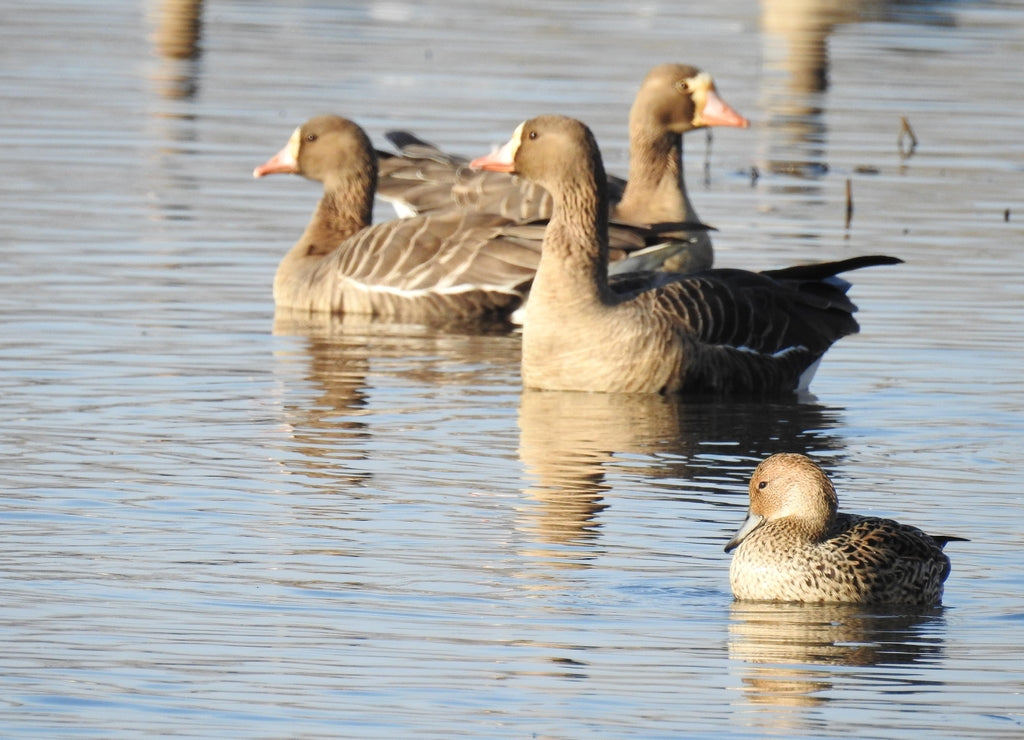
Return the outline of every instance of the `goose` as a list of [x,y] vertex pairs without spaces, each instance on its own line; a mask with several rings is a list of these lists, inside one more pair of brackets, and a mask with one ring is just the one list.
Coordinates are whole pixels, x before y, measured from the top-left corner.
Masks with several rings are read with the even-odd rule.
[[749,484],[749,515],[736,535],[725,547],[726,552],[734,551],[729,570],[731,589],[737,600],[857,603],[899,603],[931,607],[940,603],[951,563],[942,548],[950,541],[967,541],[959,537],[928,535],[920,529],[890,519],[839,512],[835,488],[825,472],[805,454],[781,453],[768,457],[756,467]]
[[500,215],[454,209],[441,210],[413,218],[370,225],[378,165],[369,137],[356,123],[336,115],[314,116],[295,130],[284,148],[252,172],[257,179],[275,173],[293,173],[323,183],[323,194],[303,234],[279,264],[274,281],[274,299],[277,307],[341,314],[366,314],[398,321],[429,322],[507,316],[519,306],[538,263],[537,249],[528,239],[523,243],[503,230],[510,222]]
[[[646,227],[654,231],[643,235],[649,245],[675,242],[674,254],[667,258],[666,269],[688,271],[712,267],[713,251],[707,228],[687,229],[683,224],[701,224],[685,187],[682,135],[689,131],[712,126],[747,127],[750,123],[719,96],[712,76],[694,66],[671,63],[652,67],[640,85],[629,115],[630,160],[628,181],[611,175],[608,179],[612,223]],[[386,135],[401,153],[377,152],[380,163],[379,197],[391,203],[399,215],[406,216],[456,205],[499,214],[520,222],[535,222],[551,217],[552,199],[539,184],[492,172],[469,170],[467,158],[447,153],[405,131],[392,131]],[[656,252],[665,261],[664,249]]]
[[778,394],[805,391],[822,356],[835,341],[860,329],[852,314],[857,309],[845,294],[849,284],[834,278],[839,273],[871,265],[896,264],[902,260],[884,256],[857,257],[841,261],[756,272],[734,269],[714,269],[686,275],[653,273],[645,280],[635,279],[629,289],[611,290],[608,280],[607,185],[599,150],[590,130],[579,120],[548,114],[521,123],[503,147],[470,163],[474,167],[517,174],[548,189],[553,199],[553,213],[544,236],[541,257],[524,315],[522,381],[527,388],[608,392],[733,394]]
[[[334,115],[314,117],[295,129],[284,148],[252,172],[255,178],[281,173],[298,174],[323,184],[323,194],[303,234],[278,265],[273,292],[277,307],[340,314],[364,314],[395,321],[436,323],[484,318],[517,321],[516,309],[524,302],[539,260],[545,223],[518,223],[498,214],[453,207],[371,225],[377,170],[376,154],[365,131],[353,121]],[[613,226],[615,273],[657,268],[673,249],[646,246],[656,230]]]

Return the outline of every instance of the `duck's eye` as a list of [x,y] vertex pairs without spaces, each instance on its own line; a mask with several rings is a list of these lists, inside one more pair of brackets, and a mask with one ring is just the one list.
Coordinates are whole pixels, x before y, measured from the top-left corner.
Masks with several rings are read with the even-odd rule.
[[535,130],[531,130],[528,134],[528,138],[531,140],[535,140],[537,137],[537,133]]
[[690,85],[688,80],[680,80],[675,83],[675,88],[681,93],[685,94],[689,94],[691,90]]
[[766,481],[760,481],[757,486],[759,490],[762,490],[768,487],[768,482]]
[[306,142],[307,142],[311,143],[316,141],[318,137],[316,133],[309,133],[311,134],[307,134],[305,138]]

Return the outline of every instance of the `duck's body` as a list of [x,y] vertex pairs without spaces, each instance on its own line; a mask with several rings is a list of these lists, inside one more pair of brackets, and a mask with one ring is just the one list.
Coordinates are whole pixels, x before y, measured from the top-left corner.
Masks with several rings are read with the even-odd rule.
[[524,324],[522,377],[526,387],[555,390],[667,393],[786,393],[805,389],[821,356],[836,339],[859,330],[852,314],[856,309],[845,295],[848,284],[831,279],[840,272],[865,266],[900,262],[892,257],[871,257],[757,273],[740,270],[710,270],[690,275],[650,275],[646,282],[637,278],[630,289],[613,290],[608,284],[605,179],[599,153],[590,131],[578,121],[559,116],[543,116],[523,123],[503,149],[474,161],[477,166],[512,172],[541,184],[553,195],[554,211],[547,230]]
[[726,551],[735,550],[730,567],[730,585],[736,599],[809,602],[894,603],[930,606],[940,603],[951,562],[942,550],[946,543],[962,538],[931,536],[916,528],[893,520],[839,512],[835,490],[824,471],[804,455],[782,453],[764,460],[755,471],[750,482],[750,512],[738,534],[726,545]]
[[[611,222],[619,227],[611,233],[611,247],[635,248],[638,236],[649,246],[666,243],[675,244],[674,255],[665,261],[666,269],[684,273],[712,267],[713,251],[707,229],[686,229],[685,224],[700,223],[686,190],[683,166],[683,133],[710,126],[746,127],[749,123],[718,96],[712,77],[691,65],[663,64],[651,69],[641,84],[630,113],[630,164],[628,180],[607,176]],[[446,153],[406,132],[390,132],[389,137],[402,154],[380,153],[381,174],[378,195],[391,202],[402,216],[453,206],[497,214],[521,223],[534,223],[551,218],[553,199],[540,184],[493,172],[469,170],[466,158]]]

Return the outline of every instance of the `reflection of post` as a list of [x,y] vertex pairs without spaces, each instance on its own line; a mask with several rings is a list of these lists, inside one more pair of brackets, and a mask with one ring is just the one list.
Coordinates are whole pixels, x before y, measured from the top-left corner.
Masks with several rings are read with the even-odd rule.
[[161,0],[156,12],[156,29],[153,35],[154,44],[157,55],[166,61],[155,78],[160,84],[159,88],[161,96],[169,98],[190,98],[197,92],[197,78],[195,63],[201,55],[199,43],[201,32],[202,0]]
[[[746,698],[751,704],[783,707],[814,706],[828,700],[821,693],[832,688],[832,666],[871,666],[879,664],[911,664],[940,655],[944,647],[940,632],[943,623],[941,607],[888,613],[856,604],[809,604],[754,602],[734,602],[731,608],[729,628],[729,656],[743,666],[742,679]],[[796,723],[794,729],[799,729],[799,716],[788,712],[772,719],[771,726],[778,728],[782,722]]]

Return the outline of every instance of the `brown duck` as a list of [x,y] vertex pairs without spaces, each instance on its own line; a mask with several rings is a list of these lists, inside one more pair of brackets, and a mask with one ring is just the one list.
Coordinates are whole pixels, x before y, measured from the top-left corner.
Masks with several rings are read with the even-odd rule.
[[773,455],[759,464],[749,482],[750,513],[738,533],[725,547],[726,552],[735,550],[730,568],[730,583],[736,599],[810,602],[899,603],[929,606],[940,603],[951,563],[942,550],[947,542],[963,538],[928,535],[918,528],[888,519],[839,512],[835,489],[825,472],[809,458],[802,454],[783,453]]

